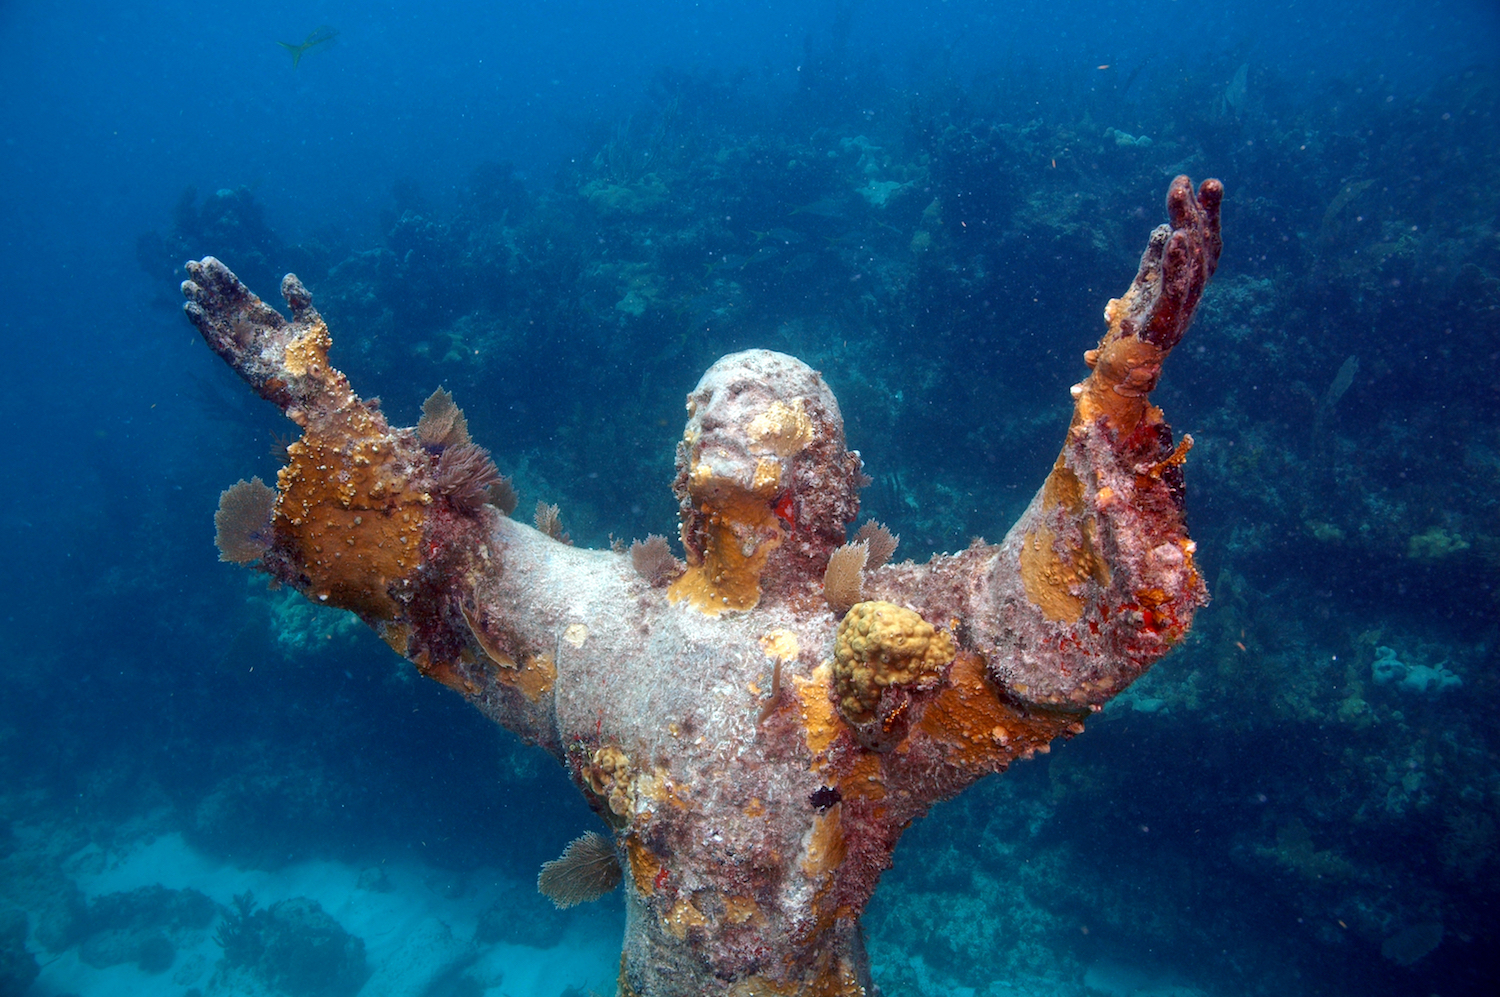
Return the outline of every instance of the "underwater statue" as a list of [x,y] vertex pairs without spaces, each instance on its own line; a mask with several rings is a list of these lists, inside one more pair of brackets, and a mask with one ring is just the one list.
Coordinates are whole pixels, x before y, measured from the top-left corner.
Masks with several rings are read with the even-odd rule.
[[553,754],[614,834],[583,837],[543,873],[541,886],[560,903],[596,896],[623,878],[627,919],[619,977],[620,995],[855,995],[871,990],[858,922],[904,829],[936,803],[1069,735],[1184,637],[1207,594],[1184,523],[1182,466],[1192,438],[1175,439],[1149,394],[1188,324],[1219,258],[1221,183],[1177,177],[1166,197],[1170,223],[1154,230],[1131,287],[1104,310],[1109,329],[1085,358],[1091,373],[1072,389],[1073,417],[1060,453],[1039,492],[1004,540],[917,563],[886,564],[893,538],[877,527],[845,543],[864,478],[859,455],[846,449],[839,405],[818,373],[793,357],[765,350],[738,352],[713,364],[690,395],[674,480],[686,566],[658,538],[629,552],[581,550],[506,516],[494,466],[445,392],[433,395],[417,428],[395,428],[328,363],[330,332],[295,275],[282,281],[291,321],[261,301],[214,257],[188,264],[186,312],[213,350],[301,428],[274,488],[246,481],[225,492],[216,521],[224,558],[252,565],[316,602],[353,610],[423,673],[455,690],[488,717]]

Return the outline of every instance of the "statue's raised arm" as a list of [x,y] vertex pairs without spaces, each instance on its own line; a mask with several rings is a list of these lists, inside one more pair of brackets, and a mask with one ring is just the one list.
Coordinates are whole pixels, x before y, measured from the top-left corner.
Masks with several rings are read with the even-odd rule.
[[1183,464],[1191,439],[1177,443],[1148,395],[1189,322],[1219,256],[1219,182],[1176,178],[1168,194],[1169,224],[1155,230],[1130,290],[1106,307],[1107,333],[1085,356],[1092,373],[1073,389],[1074,416],[1060,455],[1033,503],[999,546],[980,545],[921,564],[884,564],[894,540],[875,528],[845,543],[864,479],[858,454],[846,449],[839,406],[819,374],[787,355],[756,349],[720,359],[691,392],[673,487],[680,503],[685,567],[659,541],[626,553],[583,551],[505,516],[494,463],[469,437],[461,411],[439,390],[414,428],[395,428],[328,363],[329,331],[294,275],[282,281],[291,321],[264,304],[213,257],[188,264],[187,314],[218,354],[301,428],[273,489],[255,480],[225,491],[216,520],[223,557],[254,566],[318,602],[353,610],[422,672],[457,691],[489,717],[555,754],[611,830],[620,875],[612,874],[607,838],[582,838],[542,875],[541,887],[561,903],[590,898],[623,877],[627,920],[619,983],[621,995],[864,994],[869,982],[856,923],[908,822],[978,778],[1082,729],[1084,720],[1183,637],[1206,596],[1183,520]]

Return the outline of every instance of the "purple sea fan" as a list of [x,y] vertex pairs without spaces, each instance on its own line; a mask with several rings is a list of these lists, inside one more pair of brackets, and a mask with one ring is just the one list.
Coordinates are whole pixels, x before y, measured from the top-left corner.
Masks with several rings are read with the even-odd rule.
[[249,481],[242,480],[220,494],[219,506],[214,518],[216,529],[215,542],[220,552],[220,560],[247,565],[260,560],[270,548],[273,538],[272,524],[277,492],[256,477]]
[[560,858],[544,864],[538,878],[538,891],[550,898],[558,909],[596,900],[615,889],[622,877],[619,861],[612,842],[602,834],[590,831],[571,841]]
[[424,447],[437,451],[470,443],[466,419],[462,411],[455,403],[452,395],[440,386],[423,403],[423,414],[417,426],[417,433]]
[[685,567],[673,554],[669,543],[662,535],[650,534],[644,542],[637,540],[632,543],[630,553],[634,570],[654,587],[664,587],[680,575]]
[[464,443],[444,449],[438,461],[433,484],[434,490],[448,499],[455,509],[466,514],[475,512],[489,500],[488,487],[500,478],[497,468],[486,449],[472,443]]

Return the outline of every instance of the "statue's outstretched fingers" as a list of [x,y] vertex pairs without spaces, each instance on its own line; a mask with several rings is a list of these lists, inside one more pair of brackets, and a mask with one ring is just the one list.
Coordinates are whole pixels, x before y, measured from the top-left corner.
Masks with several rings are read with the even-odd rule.
[[[1216,179],[1205,180],[1195,197],[1190,179],[1184,175],[1176,178],[1168,189],[1167,204],[1170,226],[1165,243],[1161,245],[1154,238],[1147,254],[1156,265],[1150,268],[1159,275],[1158,289],[1141,321],[1140,338],[1166,351],[1174,347],[1185,333],[1205,287],[1215,270],[1222,246],[1219,210],[1223,192],[1222,184]],[[1145,277],[1148,272],[1147,259],[1143,258],[1141,273]]]
[[292,312],[294,322],[308,322],[318,319],[318,314],[314,308],[312,295],[294,274],[289,273],[282,279],[281,292]]
[[267,305],[245,286],[233,272],[217,259],[211,256],[199,261],[190,261],[185,265],[191,278],[180,285],[187,300],[184,311],[212,348],[238,370],[242,370],[244,356],[252,344],[268,333],[279,332],[287,322],[274,308]]
[[291,321],[256,295],[228,268],[213,256],[185,264],[191,278],[182,284],[186,314],[210,346],[259,393],[301,424],[312,410],[340,408],[352,396],[344,376],[327,364],[327,352],[331,344],[325,323],[313,305],[312,295],[292,273],[283,278],[282,292],[294,314]]

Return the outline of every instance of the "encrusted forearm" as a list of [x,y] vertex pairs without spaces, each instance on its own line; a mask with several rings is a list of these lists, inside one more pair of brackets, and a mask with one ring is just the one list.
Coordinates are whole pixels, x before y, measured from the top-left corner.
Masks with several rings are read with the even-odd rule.
[[1206,588],[1197,571],[1185,523],[1182,465],[1192,442],[1190,436],[1175,444],[1170,427],[1147,396],[1159,381],[1162,363],[1186,330],[1220,253],[1219,205],[1223,188],[1217,180],[1205,180],[1195,197],[1189,178],[1179,175],[1166,198],[1171,222],[1154,231],[1134,281],[1123,298],[1111,300],[1105,310],[1108,327],[1098,346],[1084,355],[1092,373],[1072,390],[1076,407],[1064,446],[1042,489],[1003,543],[989,579],[985,645],[994,677],[1018,696],[1032,702],[1094,707],[1124,688],[1187,633],[1194,611],[1208,601]]
[[443,391],[435,394],[417,428],[391,428],[378,406],[355,395],[344,375],[329,363],[330,335],[309,294],[293,274],[285,277],[281,289],[294,317],[289,321],[253,294],[219,261],[211,257],[186,264],[192,279],[183,283],[187,315],[214,350],[262,396],[274,403],[304,431],[288,448],[274,492],[257,483],[242,483],[226,493],[219,517],[221,547],[319,603],[354,611],[425,674],[461,692],[524,735],[556,748],[549,701],[552,673],[546,654],[479,609],[472,591],[481,580],[497,583],[507,549],[554,542],[520,526],[520,540],[497,528],[501,516],[484,500],[497,474],[488,454],[469,440],[463,417]]

